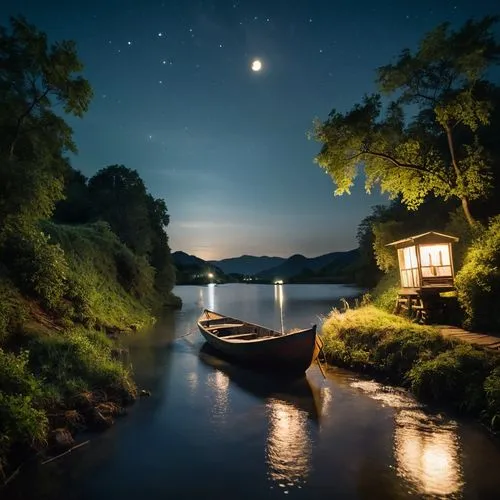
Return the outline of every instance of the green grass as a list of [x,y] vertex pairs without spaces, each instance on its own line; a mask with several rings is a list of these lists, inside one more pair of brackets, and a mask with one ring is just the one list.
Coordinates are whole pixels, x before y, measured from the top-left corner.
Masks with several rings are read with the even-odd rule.
[[44,229],[51,237],[51,241],[58,244],[63,248],[69,269],[67,279],[68,286],[66,294],[65,314],[75,321],[90,327],[116,328],[126,330],[140,328],[152,323],[154,310],[159,304],[159,298],[154,288],[154,270],[144,259],[133,254],[104,223],[98,223],[79,226],[63,225],[45,222]]
[[485,418],[493,427],[500,427],[500,358],[496,352],[483,350],[470,345],[444,338],[436,328],[416,324],[405,318],[391,314],[372,305],[368,305],[355,309],[348,309],[344,313],[334,309],[325,322],[322,331],[325,353],[329,363],[380,376],[391,382],[408,388],[421,400],[446,405],[461,413]]

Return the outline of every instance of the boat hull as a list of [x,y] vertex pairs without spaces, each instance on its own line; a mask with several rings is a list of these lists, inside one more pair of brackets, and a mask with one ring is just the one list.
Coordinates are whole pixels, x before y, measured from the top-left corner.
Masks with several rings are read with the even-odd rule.
[[302,375],[316,359],[319,353],[321,342],[316,333],[316,326],[299,332],[276,336],[254,342],[230,342],[211,333],[198,322],[199,331],[209,345],[224,355],[245,365],[264,370],[268,370],[285,375]]

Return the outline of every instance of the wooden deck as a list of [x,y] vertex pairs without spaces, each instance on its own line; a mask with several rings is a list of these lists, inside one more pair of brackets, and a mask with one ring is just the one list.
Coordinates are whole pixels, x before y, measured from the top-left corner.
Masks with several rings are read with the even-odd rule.
[[435,325],[445,337],[456,339],[478,346],[495,350],[500,351],[500,336],[496,336],[489,334],[485,334],[470,332],[455,326],[441,325]]

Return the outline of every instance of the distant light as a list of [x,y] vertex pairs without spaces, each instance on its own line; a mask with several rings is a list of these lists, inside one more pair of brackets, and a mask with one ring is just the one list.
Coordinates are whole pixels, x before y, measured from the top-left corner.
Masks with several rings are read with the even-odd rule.
[[254,72],[257,72],[261,71],[262,67],[263,66],[261,61],[259,59],[255,59],[252,63],[251,68]]
[[283,280],[277,280],[273,283],[276,285],[283,285]]
[[212,279],[214,277],[213,273],[208,273],[208,278]]

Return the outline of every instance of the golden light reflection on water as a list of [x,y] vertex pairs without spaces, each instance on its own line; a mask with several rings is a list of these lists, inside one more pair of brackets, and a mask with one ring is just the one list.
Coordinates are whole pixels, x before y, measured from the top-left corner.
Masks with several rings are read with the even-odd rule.
[[210,310],[214,311],[216,307],[215,296],[215,285],[213,284],[208,284],[207,287],[207,305],[206,307]]
[[215,402],[212,406],[212,416],[214,421],[224,421],[228,411],[228,397],[229,377],[223,372],[219,370],[216,370],[208,376],[208,384],[214,391]]
[[276,399],[269,399],[267,405],[269,420],[269,431],[266,446],[266,459],[268,466],[268,474],[271,480],[275,481],[280,487],[285,489],[303,484],[307,479],[311,466],[312,443],[308,432],[307,413],[290,404]]
[[457,493],[462,489],[463,484],[460,464],[459,445],[456,433],[456,425],[451,424],[429,425],[422,426],[422,417],[423,413],[419,410],[401,410],[396,417],[396,425],[394,441],[394,448],[398,474],[410,482],[421,493],[429,495],[441,495],[445,496]]
[[284,324],[283,309],[284,299],[283,286],[280,284],[275,284],[274,287],[274,297],[275,303],[277,303],[279,308],[280,316],[280,323],[281,331],[284,332]]
[[464,484],[461,465],[460,448],[457,432],[457,424],[437,416],[431,416],[425,413],[414,399],[403,391],[395,390],[372,381],[355,381],[351,386],[362,390],[371,397],[396,410],[395,417],[394,452],[397,474],[408,482],[421,495],[446,496],[460,494]]

